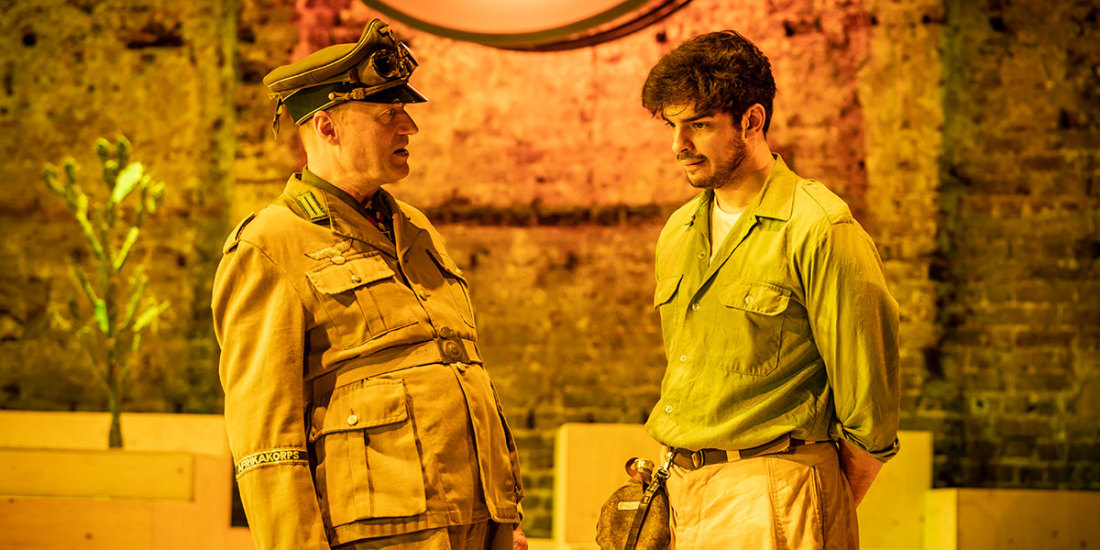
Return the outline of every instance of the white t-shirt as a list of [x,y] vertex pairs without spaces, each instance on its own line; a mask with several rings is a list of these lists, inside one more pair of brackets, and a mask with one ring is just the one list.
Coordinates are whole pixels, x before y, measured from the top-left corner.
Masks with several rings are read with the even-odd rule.
[[718,205],[718,198],[715,196],[711,203],[710,214],[711,256],[712,261],[720,248],[731,229],[740,217],[742,212],[733,213],[729,213],[721,209]]

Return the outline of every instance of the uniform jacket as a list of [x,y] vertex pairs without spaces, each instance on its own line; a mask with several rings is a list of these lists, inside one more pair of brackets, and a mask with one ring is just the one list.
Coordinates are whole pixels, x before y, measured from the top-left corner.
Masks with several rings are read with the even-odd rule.
[[366,219],[362,207],[344,192],[307,172],[291,177],[281,198],[245,221],[228,237],[214,283],[212,306],[221,353],[220,375],[225,394],[225,416],[242,499],[258,549],[324,548],[357,540],[490,519],[503,523],[519,523],[522,493],[516,448],[491,382],[482,364],[466,280],[444,248],[442,239],[423,214],[380,190],[376,196],[392,214],[396,245]]
[[667,445],[695,450],[703,448],[750,449],[786,435],[805,440],[844,439],[884,461],[896,453],[899,410],[898,306],[887,290],[882,263],[872,241],[842,200],[819,183],[798,177],[779,157],[757,198],[745,210],[711,260],[709,236],[709,208],[714,192],[704,192],[673,213],[659,237],[656,253],[656,287],[654,304],[660,313],[668,363],[660,398],[647,423],[649,434]]

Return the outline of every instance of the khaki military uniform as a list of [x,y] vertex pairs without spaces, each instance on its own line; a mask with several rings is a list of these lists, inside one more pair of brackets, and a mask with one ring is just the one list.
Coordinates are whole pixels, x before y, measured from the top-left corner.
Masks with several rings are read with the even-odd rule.
[[225,414],[241,495],[258,548],[325,548],[358,540],[491,520],[501,523],[519,523],[522,493],[517,452],[494,388],[482,364],[467,283],[442,244],[442,239],[423,214],[380,190],[376,196],[393,215],[394,243],[368,221],[353,198],[308,173],[292,177],[279,200],[243,222],[228,238],[212,291],[215,328],[221,348],[220,374],[225,393]]

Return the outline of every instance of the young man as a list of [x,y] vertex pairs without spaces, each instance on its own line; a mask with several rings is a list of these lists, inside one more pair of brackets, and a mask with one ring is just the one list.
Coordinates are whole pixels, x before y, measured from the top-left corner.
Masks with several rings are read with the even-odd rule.
[[282,195],[268,207],[243,221],[229,236],[213,287],[214,326],[222,348],[220,374],[225,393],[225,414],[240,490],[254,540],[258,549],[478,549],[527,547],[519,524],[522,493],[516,449],[480,355],[466,280],[443,246],[443,240],[422,213],[380,189],[409,175],[409,141],[418,130],[405,105],[427,100],[407,82],[417,62],[384,22],[372,19],[357,43],[327,47],[293,64],[277,68],[263,80],[298,127],[307,156],[307,168],[291,176]]
[[841,199],[819,183],[799,177],[770,149],[766,139],[776,89],[768,60],[754,45],[733,30],[697,36],[665,55],[651,71],[642,91],[643,105],[671,127],[673,150],[691,185],[703,191],[671,216],[657,242],[655,307],[659,309],[668,361],[660,398],[646,425],[650,434],[673,451],[673,469],[668,485],[675,549],[858,548],[855,510],[884,461],[896,454],[899,401],[897,304],[887,291],[881,261],[871,240]]

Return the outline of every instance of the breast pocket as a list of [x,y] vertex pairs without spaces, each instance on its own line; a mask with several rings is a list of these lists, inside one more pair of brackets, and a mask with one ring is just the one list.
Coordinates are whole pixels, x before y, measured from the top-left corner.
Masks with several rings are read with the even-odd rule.
[[717,323],[723,328],[711,331],[716,341],[707,343],[708,349],[718,351],[714,355],[722,368],[736,373],[760,376],[770,374],[779,364],[786,313],[792,292],[780,286],[765,282],[753,281],[734,281],[720,290],[718,296],[723,308]]
[[380,255],[374,254],[349,258],[338,264],[327,260],[319,267],[305,274],[319,295],[319,301],[333,322],[342,342],[345,347],[354,347],[384,333],[417,323],[416,313],[412,308],[418,304],[411,290],[396,279],[394,272]]
[[404,383],[400,379],[358,382],[336,389],[327,405],[313,409],[309,440],[316,456],[315,483],[319,493],[322,511],[332,526],[344,525],[361,519],[412,516],[426,512],[426,499],[424,481],[414,422],[408,412]]
[[434,249],[429,249],[429,255],[440,270],[443,280],[443,285],[447,287],[447,292],[453,302],[463,321],[471,327],[475,327],[475,321],[472,304],[469,295],[468,284],[462,272],[447,254]]
[[654,295],[654,308],[659,310],[663,334],[666,342],[670,341],[671,336],[675,334],[678,321],[682,320],[682,312],[674,306],[682,278],[682,274],[658,279]]

